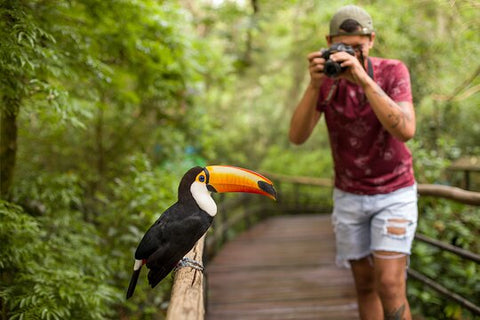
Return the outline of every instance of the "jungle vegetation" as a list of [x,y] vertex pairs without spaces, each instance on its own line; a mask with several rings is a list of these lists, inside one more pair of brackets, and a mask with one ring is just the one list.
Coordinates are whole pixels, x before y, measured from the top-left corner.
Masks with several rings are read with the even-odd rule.
[[[378,36],[372,55],[403,60],[410,69],[417,120],[416,137],[407,143],[414,156],[416,176],[419,183],[453,183],[446,170],[453,161],[464,156],[480,156],[480,2],[476,0],[367,0],[363,1],[289,0],[197,0],[0,0],[0,110],[1,114],[0,287],[0,319],[161,319],[168,303],[171,279],[151,291],[143,280],[132,299],[125,302],[124,293],[129,280],[134,248],[147,228],[165,208],[174,203],[179,179],[193,165],[228,164],[277,173],[328,178],[332,176],[330,150],[323,121],[306,144],[294,147],[288,140],[289,118],[308,81],[306,54],[324,47],[329,18],[338,7],[352,2],[366,8],[373,17]],[[419,231],[480,254],[480,209],[431,199],[422,203]],[[463,295],[480,302],[480,267],[419,245],[414,248],[420,258],[413,263],[431,276],[442,274],[445,286],[459,289]],[[413,311],[429,319],[474,319],[471,314],[418,284],[408,288]]]

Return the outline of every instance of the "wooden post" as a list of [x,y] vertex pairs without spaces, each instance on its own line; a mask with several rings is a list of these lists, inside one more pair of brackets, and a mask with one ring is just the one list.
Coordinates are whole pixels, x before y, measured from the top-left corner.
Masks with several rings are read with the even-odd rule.
[[465,187],[464,185],[465,190],[470,190],[470,173],[469,175],[470,171],[469,170],[465,170],[464,173],[464,181]]
[[[170,303],[167,312],[167,320],[176,320],[180,319],[185,320],[203,320],[205,312],[203,287],[204,277],[201,271],[188,267],[184,267],[176,270]],[[199,262],[203,264],[202,260],[205,236],[203,236],[186,256],[188,258]]]

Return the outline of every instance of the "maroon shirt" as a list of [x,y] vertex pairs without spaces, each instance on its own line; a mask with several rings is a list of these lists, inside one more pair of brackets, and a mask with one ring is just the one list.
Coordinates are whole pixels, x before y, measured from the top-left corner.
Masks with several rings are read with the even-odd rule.
[[[382,125],[371,108],[361,87],[344,79],[340,79],[329,103],[327,103],[327,97],[334,82],[334,79],[327,78],[322,85],[317,106],[317,110],[325,114],[325,119],[328,129],[335,171],[335,186],[343,191],[367,195],[388,193],[404,187],[413,185],[415,181],[413,173],[411,153],[403,142],[393,137]],[[405,65],[401,61],[371,57],[375,81],[393,101],[398,102],[406,101],[412,102],[409,72]]]

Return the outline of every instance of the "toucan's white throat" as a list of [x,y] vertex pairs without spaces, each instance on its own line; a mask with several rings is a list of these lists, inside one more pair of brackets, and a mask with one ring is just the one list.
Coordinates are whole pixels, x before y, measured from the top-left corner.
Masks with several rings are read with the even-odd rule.
[[191,193],[196,202],[201,209],[206,212],[212,217],[216,215],[217,211],[217,206],[212,197],[211,196],[211,192],[207,189],[206,184],[195,181],[190,188]]

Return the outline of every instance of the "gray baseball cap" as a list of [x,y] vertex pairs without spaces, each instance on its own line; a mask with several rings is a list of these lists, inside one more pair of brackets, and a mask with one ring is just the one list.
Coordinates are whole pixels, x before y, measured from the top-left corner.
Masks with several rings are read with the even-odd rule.
[[[330,22],[330,29],[329,36],[348,35],[369,35],[374,32],[373,23],[371,16],[363,9],[357,6],[353,5],[348,5],[341,8],[335,13]],[[340,27],[344,21],[349,19],[354,20],[360,24],[361,29],[353,32],[347,32],[340,29]]]

